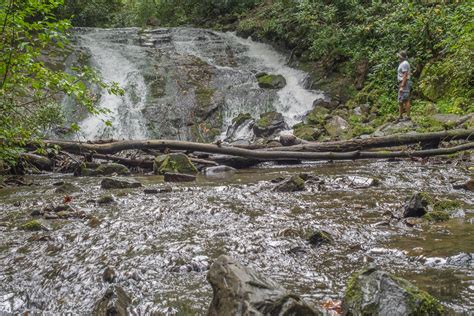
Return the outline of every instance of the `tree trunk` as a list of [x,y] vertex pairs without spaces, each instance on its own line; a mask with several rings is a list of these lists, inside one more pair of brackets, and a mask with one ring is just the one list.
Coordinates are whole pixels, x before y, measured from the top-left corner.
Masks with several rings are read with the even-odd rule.
[[46,141],[46,144],[60,146],[62,150],[77,154],[97,153],[100,154],[113,154],[123,150],[138,149],[166,149],[181,150],[190,152],[194,151],[235,156],[267,161],[288,160],[340,160],[363,159],[377,159],[403,157],[426,157],[430,156],[452,154],[461,151],[472,150],[474,147],[474,142],[468,143],[454,147],[449,148],[412,151],[377,152],[363,151],[337,152],[317,152],[283,151],[253,150],[246,149],[220,146],[211,144],[195,143],[191,142],[168,140],[146,140],[142,141],[120,141],[108,144],[93,144],[77,142],[59,141]]

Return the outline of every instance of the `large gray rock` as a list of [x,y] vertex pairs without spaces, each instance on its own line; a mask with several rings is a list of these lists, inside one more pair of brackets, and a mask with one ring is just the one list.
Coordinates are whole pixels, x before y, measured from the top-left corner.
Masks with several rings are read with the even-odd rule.
[[189,158],[189,157],[184,154],[180,153],[174,154],[160,155],[155,158],[153,167],[155,175],[156,174],[175,173],[179,173],[193,175],[198,173],[198,170]]
[[411,315],[433,315],[431,316],[443,315],[443,307],[436,299],[426,292],[419,289],[415,286],[405,280],[391,275],[374,267],[371,267],[353,275],[348,284],[343,303],[343,315],[359,316],[366,315],[400,316]]
[[258,137],[269,137],[283,130],[287,129],[287,126],[285,122],[282,114],[274,111],[270,112],[264,113],[260,115],[260,118],[253,127],[254,134]]
[[338,137],[349,131],[350,127],[349,123],[341,117],[339,116],[335,116],[328,120],[328,121],[325,126],[325,128],[329,136],[334,137]]
[[213,298],[208,313],[209,316],[238,315],[246,316],[271,315],[295,315],[309,316],[318,315],[324,315],[321,311],[309,305],[298,296],[290,293],[274,281],[261,276],[254,271],[242,265],[228,256],[222,255],[212,264],[207,277],[213,289]]

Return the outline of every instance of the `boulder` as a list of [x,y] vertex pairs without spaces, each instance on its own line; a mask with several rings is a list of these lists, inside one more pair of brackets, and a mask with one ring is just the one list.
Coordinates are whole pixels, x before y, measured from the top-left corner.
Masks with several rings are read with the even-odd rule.
[[351,315],[355,316],[370,315],[390,315],[395,316],[414,315],[443,315],[444,311],[442,306],[436,299],[426,292],[419,289],[415,286],[405,280],[391,275],[375,267],[371,267],[353,275],[348,284],[343,301],[343,315]]
[[157,156],[155,159],[153,167],[155,174],[176,173],[189,174],[193,175],[198,173],[197,169],[191,161],[185,154],[178,153],[176,154],[169,154]]
[[114,285],[108,288],[103,297],[96,303],[92,313],[93,316],[110,316],[108,315],[122,316],[129,315],[128,308],[132,301],[125,291],[119,286]]
[[322,99],[316,99],[313,103],[313,108],[315,109],[320,108],[324,108],[330,111],[334,110],[339,106],[339,102],[337,101],[329,101]]
[[349,123],[346,120],[339,116],[335,116],[331,118],[330,118],[325,125],[325,128],[329,136],[334,137],[339,137],[349,131],[350,127]]
[[276,75],[264,73],[260,73],[256,75],[256,76],[258,83],[258,84],[260,88],[271,89],[280,89],[286,86],[286,79],[281,75]]
[[281,145],[286,146],[290,146],[297,145],[302,143],[302,140],[292,134],[283,134],[285,135],[280,135],[279,142],[280,140]]
[[305,188],[305,181],[298,175],[294,175],[289,179],[277,185],[274,189],[274,191],[283,192],[288,192],[303,191]]
[[274,111],[261,114],[259,119],[253,127],[254,134],[258,137],[270,137],[280,131],[287,129],[287,126],[285,122],[282,114]]
[[295,136],[303,140],[308,141],[315,141],[320,137],[322,133],[320,129],[306,124],[301,123],[299,124],[298,124],[293,127]]
[[196,176],[194,175],[178,173],[174,173],[168,172],[164,174],[164,178],[165,182],[191,182],[196,180]]
[[104,176],[117,175],[126,176],[131,174],[130,170],[124,165],[116,163],[109,163],[105,164],[83,164],[76,170],[75,175],[78,176]]
[[81,188],[76,186],[76,185],[69,183],[68,184],[67,182],[62,184],[55,189],[55,193],[64,194],[71,194],[77,192],[81,192],[82,190]]
[[427,213],[428,211],[428,207],[430,203],[430,198],[428,194],[422,192],[418,192],[414,194],[413,194],[407,204],[405,205],[403,213],[403,217],[421,217]]
[[115,178],[106,178],[101,181],[101,188],[104,189],[116,189],[133,188],[137,188],[142,186],[142,184],[138,182],[134,181],[130,181],[122,180]]
[[278,284],[272,280],[261,276],[254,271],[242,265],[228,256],[222,255],[211,265],[207,278],[211,285],[213,290],[213,298],[208,313],[209,316],[234,315],[301,315],[309,316],[318,315],[323,315],[322,311],[309,305],[298,296],[288,292]]

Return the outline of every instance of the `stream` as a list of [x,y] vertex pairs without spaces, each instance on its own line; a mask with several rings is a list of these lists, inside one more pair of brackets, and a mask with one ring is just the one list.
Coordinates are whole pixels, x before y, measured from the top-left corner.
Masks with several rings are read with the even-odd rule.
[[[144,184],[145,188],[104,191],[100,187],[100,178],[91,177],[77,178],[70,176],[50,174],[32,177],[33,186],[0,190],[0,252],[0,311],[14,313],[31,312],[88,314],[108,286],[101,281],[102,271],[110,265],[118,272],[118,283],[133,297],[133,311],[139,314],[205,314],[213,293],[205,277],[210,263],[221,254],[228,254],[276,281],[315,304],[327,299],[341,299],[349,275],[373,261],[384,269],[410,280],[436,297],[455,314],[469,315],[474,309],[474,277],[473,273],[474,219],[473,192],[452,189],[451,181],[468,178],[469,172],[463,163],[437,163],[425,164],[409,161],[389,161],[361,162],[315,163],[298,166],[267,166],[239,171],[228,178],[208,178],[201,176],[193,184],[173,184],[171,192],[145,194],[144,189],[162,189],[169,186],[159,175],[134,177]],[[426,191],[437,197],[454,199],[462,203],[449,221],[438,223],[425,222],[412,227],[401,221],[388,221],[387,211],[396,214],[413,192],[418,190]],[[67,181],[81,187],[83,191],[72,195],[71,207],[99,219],[99,225],[91,225],[88,219],[40,219],[49,231],[27,232],[17,229],[18,225],[30,219],[30,212],[52,204],[61,205],[64,195],[55,193],[54,182]],[[278,193],[273,191],[272,179],[303,172],[316,176],[317,180],[307,185],[305,191],[294,193]],[[317,227],[333,235],[334,243],[317,247],[309,245],[306,239],[307,233]],[[105,195],[113,195],[115,202],[106,206],[93,202]],[[378,179],[379,186],[369,185],[374,178]]]

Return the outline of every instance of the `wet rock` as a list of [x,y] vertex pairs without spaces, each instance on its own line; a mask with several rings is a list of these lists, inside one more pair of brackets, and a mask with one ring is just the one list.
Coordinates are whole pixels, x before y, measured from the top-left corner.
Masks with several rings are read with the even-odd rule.
[[196,180],[196,176],[194,175],[178,173],[172,173],[168,172],[164,174],[164,178],[165,182],[191,182]]
[[102,278],[104,282],[109,283],[114,283],[117,277],[117,274],[115,270],[111,267],[107,267],[104,271],[102,275]]
[[106,164],[83,164],[76,170],[75,175],[78,176],[103,176],[116,175],[127,176],[131,174],[130,170],[124,165],[116,163],[110,163]]
[[144,189],[144,194],[158,194],[160,191],[157,189]]
[[339,102],[337,101],[329,101],[322,99],[318,99],[313,102],[313,108],[324,108],[330,111],[334,110],[339,106]]
[[245,140],[252,139],[254,135],[253,134],[253,128],[255,121],[249,113],[241,113],[236,117],[232,120],[232,124],[228,128],[226,132],[226,141],[228,142],[239,141],[237,140],[243,141],[242,138],[245,138]]
[[44,218],[48,220],[59,219],[59,215],[58,215],[54,213],[46,213],[45,215],[44,213]]
[[107,195],[103,195],[105,196],[101,196],[97,201],[98,204],[110,204],[114,202],[115,201],[113,197],[114,196]]
[[273,111],[261,114],[259,119],[254,126],[253,129],[254,132],[257,137],[269,137],[283,130],[287,129],[287,126],[285,122],[282,114],[278,112]]
[[69,183],[66,182],[59,186],[55,189],[55,193],[66,194],[70,194],[83,191],[82,189],[73,184]]
[[473,192],[474,192],[474,178],[473,178],[464,183],[454,184],[453,187],[455,189],[462,189],[467,190]]
[[414,194],[413,194],[408,203],[405,205],[403,213],[403,217],[421,217],[427,213],[428,211],[428,205],[430,204],[430,200],[429,196],[425,193],[421,192],[422,193],[418,192]]
[[237,170],[235,168],[228,166],[223,165],[221,166],[215,166],[206,168],[203,170],[203,174],[207,177],[215,177],[222,178],[229,177],[233,175],[234,175]]
[[316,246],[321,246],[321,245],[333,242],[333,239],[330,234],[321,230],[317,230],[310,234],[308,241],[311,245]]
[[331,118],[330,118],[325,125],[325,128],[329,136],[334,137],[339,137],[348,132],[350,128],[349,124],[346,120],[339,116],[335,116]]
[[208,313],[209,316],[233,315],[304,315],[308,316],[319,315],[324,315],[321,311],[309,305],[298,296],[288,292],[278,284],[272,280],[261,276],[251,269],[247,268],[228,256],[222,255],[213,263],[209,271],[207,278],[213,289],[213,298]]
[[296,175],[295,175],[288,179],[288,180],[281,183],[274,188],[274,191],[283,192],[288,192],[303,191],[305,188],[305,182],[300,176]]
[[47,230],[39,221],[35,220],[31,220],[23,224],[19,227],[21,230],[30,231],[36,231]]
[[302,141],[294,135],[290,134],[286,134],[284,135],[280,135],[279,142],[280,140],[281,145],[286,146],[291,146],[301,144]]
[[31,210],[30,215],[34,217],[36,216],[40,216],[44,215],[44,211],[43,210],[39,210],[37,209],[32,211]]
[[444,310],[441,304],[433,297],[426,292],[419,289],[407,281],[389,274],[374,267],[371,267],[353,275],[348,284],[343,301],[343,315],[401,315],[443,315]]
[[106,178],[101,181],[101,188],[104,189],[116,189],[133,188],[137,188],[142,186],[142,184],[138,182],[134,181],[130,181],[122,180],[114,178]]
[[198,173],[197,169],[188,157],[184,154],[179,153],[177,154],[170,154],[157,156],[155,159],[153,169],[155,174],[176,173],[189,174],[193,175]]
[[281,75],[276,75],[264,73],[258,73],[256,76],[258,83],[258,84],[260,88],[271,89],[280,89],[286,86],[286,79]]
[[97,302],[93,310],[92,315],[97,316],[112,316],[110,315],[118,316],[122,316],[129,315],[128,308],[131,303],[131,299],[123,289],[119,286],[111,286],[106,292],[102,298]]
[[197,256],[193,258],[192,258],[190,263],[179,263],[174,266],[171,270],[171,272],[203,272],[209,270],[209,258],[206,256]]

